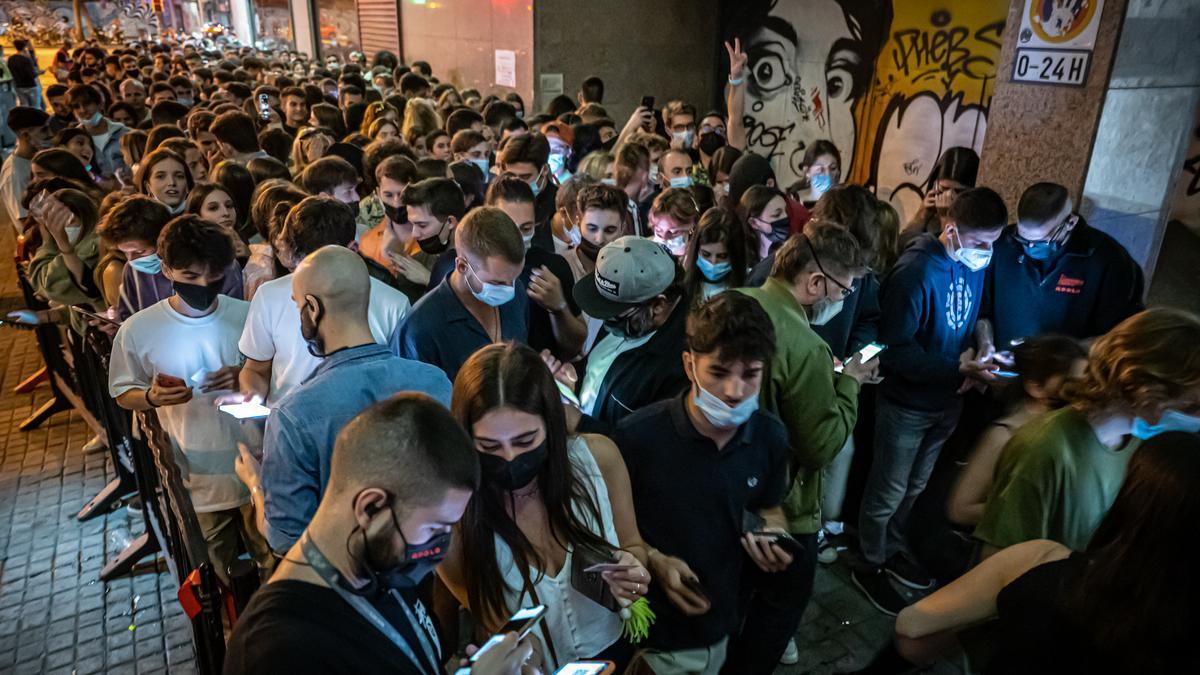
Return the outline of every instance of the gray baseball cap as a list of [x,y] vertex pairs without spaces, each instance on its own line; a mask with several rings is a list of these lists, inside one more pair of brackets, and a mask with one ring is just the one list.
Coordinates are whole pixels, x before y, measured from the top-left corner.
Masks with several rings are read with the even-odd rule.
[[590,316],[604,320],[613,318],[629,310],[631,306],[639,304],[660,294],[670,286],[676,275],[676,263],[667,250],[661,245],[643,237],[627,235],[605,245],[598,254],[594,273],[579,280],[573,288],[573,295],[580,308]]

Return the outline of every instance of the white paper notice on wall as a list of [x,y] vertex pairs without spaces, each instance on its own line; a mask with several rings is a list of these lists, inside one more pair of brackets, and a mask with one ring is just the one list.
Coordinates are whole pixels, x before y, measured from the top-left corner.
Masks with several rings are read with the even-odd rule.
[[1090,62],[1104,4],[1103,0],[1025,0],[1013,71],[1013,80],[1030,83],[1075,86],[1084,86],[1090,69]]
[[516,52],[512,50],[498,50],[495,50],[495,84],[499,86],[513,87],[517,87],[516,76]]

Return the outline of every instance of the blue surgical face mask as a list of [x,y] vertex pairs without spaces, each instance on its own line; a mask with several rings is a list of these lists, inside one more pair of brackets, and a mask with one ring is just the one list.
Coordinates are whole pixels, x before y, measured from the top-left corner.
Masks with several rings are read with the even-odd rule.
[[150,275],[156,275],[160,273],[161,269],[161,262],[156,252],[148,255],[129,261],[129,265],[137,271]]
[[709,282],[716,283],[725,278],[732,271],[732,266],[730,262],[713,263],[702,257],[697,257],[696,264],[701,273]]
[[482,286],[482,290],[477,292],[468,285],[468,287],[474,297],[481,302],[492,307],[498,307],[507,303],[514,299],[515,295],[515,286],[490,283],[481,280],[468,261],[467,268],[471,273]]
[[86,126],[92,127],[96,126],[101,122],[102,118],[102,113],[98,110],[85,121],[82,123]]
[[1161,415],[1157,424],[1152,425],[1139,417],[1134,419],[1131,432],[1134,437],[1143,440],[1147,440],[1162,433],[1175,431],[1190,433],[1200,433],[1200,417],[1190,415],[1171,409],[1167,409]]
[[818,197],[830,189],[833,185],[833,180],[831,174],[817,174],[810,179],[810,187],[813,194]]
[[694,130],[689,129],[685,131],[677,132],[672,133],[673,140],[679,143],[686,148],[690,148],[693,142],[695,133]]
[[535,198],[540,194],[542,188],[540,183],[541,179],[541,174],[539,173],[530,184],[531,189]]
[[689,175],[684,175],[671,178],[668,185],[672,188],[680,188],[682,189],[689,188],[693,183],[692,177]]
[[490,167],[488,158],[469,158],[466,160],[477,166],[481,170],[485,182],[487,182],[490,176],[489,171]]
[[730,406],[718,397],[705,390],[697,382],[696,386],[697,392],[693,398],[695,405],[713,426],[722,429],[728,429],[740,426],[746,422],[758,408],[758,395],[751,396],[735,406]]

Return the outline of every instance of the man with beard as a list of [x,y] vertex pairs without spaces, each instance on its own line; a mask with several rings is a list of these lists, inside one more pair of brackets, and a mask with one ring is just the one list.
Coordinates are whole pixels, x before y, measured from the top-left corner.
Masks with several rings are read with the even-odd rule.
[[356,253],[342,246],[322,247],[302,261],[293,275],[292,295],[299,312],[301,333],[311,354],[325,356],[314,372],[272,411],[266,423],[262,477],[268,540],[274,550],[284,553],[296,542],[313,515],[329,480],[334,442],[339,430],[362,409],[403,389],[422,392],[449,406],[452,384],[438,367],[394,356],[386,345],[376,344],[367,319],[371,286],[366,265]]
[[[223,671],[231,674],[271,672],[308,673],[390,673],[431,675],[444,672],[448,656],[441,653],[439,633],[428,608],[431,572],[446,554],[451,528],[461,517],[480,479],[478,455],[469,436],[446,409],[421,394],[405,393],[373,405],[349,422],[338,438],[332,453],[330,480],[323,500],[300,540],[286,554],[271,582],[256,592],[231,635]],[[535,647],[511,634],[481,655],[471,667],[473,675],[516,675],[530,658]],[[365,313],[366,270],[359,265],[358,284],[361,292],[360,313]]]

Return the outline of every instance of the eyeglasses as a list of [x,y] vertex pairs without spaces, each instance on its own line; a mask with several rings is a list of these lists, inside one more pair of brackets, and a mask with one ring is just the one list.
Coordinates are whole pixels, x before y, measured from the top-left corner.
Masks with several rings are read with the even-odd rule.
[[854,289],[843,284],[827,272],[824,269],[816,251],[807,235],[801,235],[809,249],[817,266],[819,271],[821,272],[825,279],[833,281],[835,285],[839,287],[840,291],[840,299],[844,299],[850,296],[854,291]]

